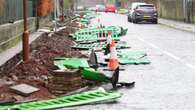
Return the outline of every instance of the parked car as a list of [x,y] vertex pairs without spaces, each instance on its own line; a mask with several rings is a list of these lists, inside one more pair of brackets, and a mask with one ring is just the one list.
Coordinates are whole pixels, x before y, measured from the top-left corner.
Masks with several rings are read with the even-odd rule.
[[133,2],[130,7],[128,17],[128,21],[131,22],[132,22],[132,16],[135,10],[138,5],[143,5],[147,3],[141,2]]
[[115,5],[109,4],[105,6],[107,7],[106,8],[105,12],[108,12],[117,13],[117,9]]
[[152,4],[144,4],[142,5],[138,5],[134,11],[132,15],[132,21],[133,23],[137,23],[141,21],[149,21],[156,24],[158,23],[158,16],[157,11],[154,5]]
[[96,11],[99,12],[105,12],[106,9],[104,5],[96,5]]

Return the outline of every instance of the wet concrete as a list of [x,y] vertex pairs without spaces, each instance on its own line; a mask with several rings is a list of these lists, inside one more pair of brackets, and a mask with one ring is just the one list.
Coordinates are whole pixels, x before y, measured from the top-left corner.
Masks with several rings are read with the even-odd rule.
[[74,108],[67,109],[70,110],[127,110],[194,110],[195,108],[195,70],[195,34],[175,29],[158,24],[146,24],[144,23],[140,24],[136,24],[128,23],[126,15],[106,14],[102,14],[100,17],[102,23],[106,25],[117,25],[126,27],[129,29],[128,33],[125,37],[121,38],[129,43],[128,44],[132,47],[132,50],[138,50],[147,52],[148,56],[152,63],[149,65],[137,65],[125,66],[126,71],[120,71],[120,81],[135,81],[136,83],[135,88],[131,89],[123,89],[117,90],[124,95],[119,99],[117,103],[107,104],[102,104],[81,106]]

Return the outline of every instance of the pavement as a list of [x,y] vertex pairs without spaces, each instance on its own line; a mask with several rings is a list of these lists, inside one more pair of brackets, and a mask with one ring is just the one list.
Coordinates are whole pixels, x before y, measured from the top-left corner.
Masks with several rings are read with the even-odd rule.
[[130,82],[135,81],[135,88],[130,89],[124,88],[117,90],[124,95],[116,103],[88,105],[71,108],[61,110],[194,110],[195,108],[195,74],[194,76],[195,70],[195,34],[191,32],[180,30],[173,28],[160,24],[155,24],[145,23],[135,24],[127,22],[127,18],[125,15],[111,14],[103,14],[99,17],[103,25],[116,25],[125,27],[129,29],[127,35],[122,38],[123,41],[127,41],[130,46],[132,47],[131,50],[135,50],[144,51],[148,54],[151,64],[147,65],[129,65],[123,66],[126,70],[120,72],[120,76],[119,81],[126,81]]
[[159,19],[159,23],[173,28],[186,31],[193,32],[195,33],[195,24],[189,24],[184,22],[171,20],[160,18]]
[[[21,40],[18,44],[11,48],[1,53],[0,54],[1,59],[0,60],[0,66],[1,66],[9,60],[14,57],[14,56],[22,51],[22,42]],[[29,39],[29,44],[30,44],[39,37],[43,34],[46,33],[51,32],[47,29],[46,29],[42,28],[44,29],[39,29],[38,31],[31,33],[30,32]],[[67,27],[61,27],[59,28],[55,31],[59,31]]]
[[[0,53],[0,58],[1,56],[0,61],[0,66],[7,62],[7,61],[13,57],[17,54],[21,52],[22,50],[22,41],[20,41],[17,45],[5,51]],[[35,32],[29,35],[29,44],[35,40],[37,38],[43,34],[45,32]]]

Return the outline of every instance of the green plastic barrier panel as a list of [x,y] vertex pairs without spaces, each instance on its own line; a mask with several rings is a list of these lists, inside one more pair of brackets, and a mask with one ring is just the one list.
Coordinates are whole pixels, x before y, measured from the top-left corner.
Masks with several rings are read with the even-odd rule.
[[[82,34],[84,35],[79,35],[75,38],[74,38],[76,42],[81,42],[94,41],[106,41],[107,39],[108,38],[103,36],[103,38],[101,35],[95,34],[90,34],[92,35],[86,34]],[[121,40],[120,39],[120,37],[116,35],[117,36],[112,36],[112,40],[113,39],[117,41]]]
[[99,90],[90,91],[82,93],[69,96],[67,96],[59,98],[48,100],[39,101],[27,103],[15,105],[11,107],[10,108],[10,109],[25,110],[44,110],[62,108],[67,107],[71,107],[81,105],[95,103],[102,102],[100,101],[116,100],[116,99],[121,97],[122,95],[120,93],[116,92],[107,92],[103,89],[97,89]]
[[55,60],[54,63],[54,65],[58,67],[59,69],[63,70],[68,69],[64,66],[64,62],[60,60]]
[[[89,44],[85,43],[87,44],[83,43],[85,44],[80,44],[78,43],[71,47],[74,49],[87,50],[94,49],[98,48],[96,49],[102,48],[100,49],[105,49],[106,47],[106,43],[105,42],[102,42],[98,43],[93,43]],[[118,42],[116,46],[117,49],[123,49],[130,48],[127,44],[126,42]]]
[[150,64],[150,61],[146,58],[134,59],[120,58],[119,59],[119,63],[123,65],[128,64],[137,64],[135,65],[142,64]]
[[96,16],[87,14],[83,16],[83,18],[89,20],[95,18],[95,17]]
[[[135,65],[142,64],[150,64],[150,61],[147,59],[146,54],[145,52],[137,51],[117,51],[117,53],[119,64],[123,65],[130,64],[137,64]],[[97,56],[98,60],[98,63],[104,66],[107,66],[108,61],[109,57],[103,58],[100,56],[103,54],[97,54],[98,58]]]
[[111,27],[99,28],[100,29],[94,28],[88,28],[82,29],[77,32],[78,34],[87,32],[92,33],[100,33],[102,31],[106,31],[110,30],[114,33],[116,34],[120,34],[121,32],[121,28],[120,27],[110,26]]
[[88,41],[97,41],[98,39],[97,35],[93,34],[91,35],[85,34],[87,35],[80,35],[75,38],[76,43],[77,42]]
[[83,68],[81,71],[81,72],[85,79],[97,81],[104,82],[110,82],[110,79],[100,72],[95,70],[91,68]]
[[73,49],[86,50],[92,49],[101,48],[101,46],[98,46],[97,43],[93,43],[91,44],[76,44],[73,46],[72,47]]
[[[77,69],[81,67],[85,68],[89,68],[89,65],[86,59],[74,58],[64,58],[60,57],[62,58],[55,58],[54,61],[54,65],[61,69],[66,69],[66,68],[73,69]],[[64,68],[63,67],[64,65]]]
[[122,64],[150,64],[150,61],[145,57],[147,56],[145,52],[139,51],[118,51],[117,55],[119,60],[119,63]]
[[117,83],[118,83],[119,75],[119,67],[114,71],[108,71],[100,72],[97,70],[95,70],[91,68],[85,68],[81,69],[81,72],[84,78],[90,80],[101,82],[112,83],[113,88],[115,88]]
[[81,19],[81,23],[85,24],[89,24],[90,21],[86,19]]
[[144,57],[148,55],[144,52],[142,51],[127,51],[123,50],[125,51],[117,51],[117,53],[118,57],[122,58],[133,59],[139,59]]
[[0,106],[0,110],[7,110],[12,106]]
[[[94,39],[95,40],[106,40],[106,39],[108,35],[108,31],[111,30],[112,32],[112,38],[115,40],[120,40],[120,37],[125,33],[126,35],[127,28],[124,32],[123,28],[115,26],[111,26],[103,28],[96,29],[98,28],[90,28],[82,29],[76,32],[73,36],[74,39],[76,39],[76,41],[92,40]],[[92,37],[90,40],[88,36],[91,36]],[[95,35],[97,36],[94,36]]]

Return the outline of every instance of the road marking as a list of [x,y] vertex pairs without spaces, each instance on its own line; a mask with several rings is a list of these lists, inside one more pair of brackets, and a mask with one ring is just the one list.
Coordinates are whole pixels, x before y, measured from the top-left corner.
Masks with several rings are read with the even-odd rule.
[[139,37],[137,37],[138,39],[144,42],[147,42],[145,40]]
[[195,65],[194,65],[187,63],[186,64],[184,62],[186,62],[184,61],[180,58],[173,54],[167,51],[164,51],[159,47],[143,39],[139,37],[138,38],[139,40],[151,46],[152,47],[161,51],[166,55],[180,62],[183,62],[183,65],[184,63],[186,67],[187,65],[188,68],[195,69]]
[[159,47],[153,44],[149,43],[150,46],[156,49],[161,49]]
[[139,37],[138,36],[139,41],[140,39],[141,41],[146,43],[152,47],[156,49],[161,49],[159,47],[143,39]]
[[180,61],[182,60],[178,57],[174,55],[173,54],[166,51],[163,51],[163,53],[176,60]]
[[160,50],[160,47],[157,46],[139,37],[138,38],[138,39],[144,42],[152,47],[156,49],[158,49],[163,52],[163,53],[176,60],[180,61],[182,60],[178,57],[169,52],[165,51],[164,52],[161,48]]

